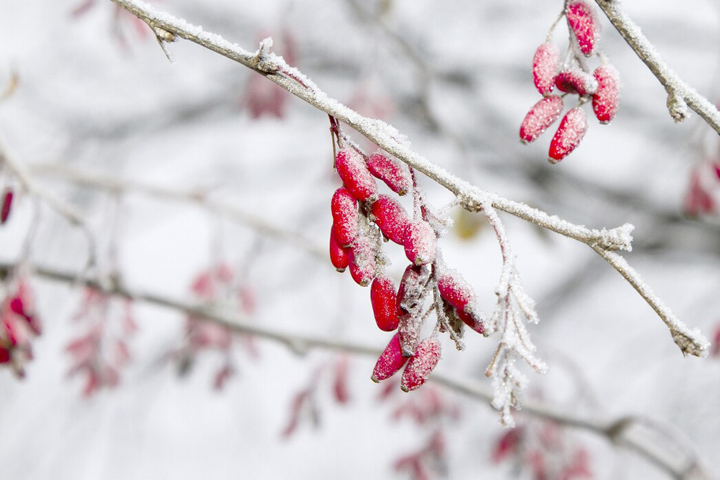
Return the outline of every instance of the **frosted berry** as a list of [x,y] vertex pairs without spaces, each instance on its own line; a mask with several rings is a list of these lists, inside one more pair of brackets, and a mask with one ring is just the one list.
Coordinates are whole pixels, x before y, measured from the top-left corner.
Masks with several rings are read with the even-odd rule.
[[551,42],[547,42],[538,47],[533,58],[533,66],[532,71],[534,83],[539,93],[545,96],[549,95],[554,88],[555,84],[554,80],[559,70],[560,58],[560,52],[558,46]]
[[441,344],[437,338],[433,337],[424,340],[418,345],[416,353],[409,361],[402,375],[401,386],[402,390],[406,392],[417,389],[425,383],[440,359],[441,353]]
[[350,250],[349,267],[351,275],[355,282],[364,287],[369,285],[376,275],[376,264],[375,257],[376,253],[373,243],[365,237],[360,236],[356,241],[355,244]]
[[559,96],[550,96],[542,99],[535,104],[526,115],[520,127],[520,138],[522,143],[534,142],[549,126],[557,120],[562,112],[563,106],[563,99]]
[[417,220],[408,224],[404,243],[405,252],[408,259],[415,265],[424,265],[434,262],[436,255],[437,241],[435,233],[429,223],[423,220]]
[[376,383],[390,377],[400,370],[405,363],[407,362],[408,358],[403,356],[400,346],[399,334],[396,333],[392,338],[377,361],[373,371],[371,379]]
[[582,107],[576,107],[567,112],[560,125],[551,142],[549,154],[549,159],[550,163],[557,163],[574,150],[578,145],[586,133],[587,127],[587,115]]
[[594,77],[599,85],[596,92],[592,98],[592,106],[596,117],[601,123],[606,124],[612,121],[619,107],[620,91],[619,75],[616,68],[608,64],[603,64],[594,71]]
[[404,244],[406,236],[406,230],[409,223],[409,218],[403,207],[394,199],[386,195],[380,195],[377,201],[372,204],[371,211],[375,222],[378,226],[385,237],[400,245]]
[[575,93],[581,95],[592,95],[597,91],[598,83],[595,77],[577,68],[573,68],[571,69],[561,71],[555,78],[555,85],[560,91],[568,93]]
[[2,205],[0,210],[0,224],[6,223],[10,214],[14,195],[12,189],[7,188],[4,193],[2,201]]
[[354,150],[349,148],[345,148],[340,150],[337,154],[335,164],[337,171],[345,186],[355,199],[362,201],[375,201],[377,197],[378,193],[377,185],[366,164],[363,156]]
[[398,161],[389,158],[381,154],[376,153],[370,156],[367,161],[367,166],[372,175],[381,180],[394,192],[401,196],[406,194],[410,189],[411,181],[407,171]]
[[399,331],[401,347],[404,356],[413,356],[419,342],[420,329],[421,325],[420,318],[423,298],[430,273],[428,268],[424,266],[419,266],[411,265],[406,268],[398,290],[397,298],[397,302],[399,321]]
[[578,42],[578,46],[583,54],[588,57],[592,55],[597,44],[601,29],[601,25],[596,15],[593,7],[585,0],[571,0],[567,5],[565,13],[569,24]]
[[394,282],[388,277],[384,275],[379,275],[373,282],[371,288],[371,302],[377,326],[384,331],[395,331],[398,327],[399,319],[397,307],[397,294]]
[[455,309],[455,313],[464,323],[477,332],[482,334],[484,330],[483,322],[477,314],[476,298],[472,288],[459,273],[451,270],[446,270],[438,278],[437,284],[439,292],[442,298]]
[[331,262],[338,272],[344,272],[349,264],[349,257],[350,253],[349,250],[340,246],[336,239],[335,230],[335,226],[333,225],[330,236],[329,251]]
[[334,194],[331,201],[331,208],[334,224],[334,234],[337,242],[341,247],[346,247],[352,244],[358,236],[359,228],[358,222],[359,218],[359,214],[357,210],[357,202],[346,188],[340,187]]

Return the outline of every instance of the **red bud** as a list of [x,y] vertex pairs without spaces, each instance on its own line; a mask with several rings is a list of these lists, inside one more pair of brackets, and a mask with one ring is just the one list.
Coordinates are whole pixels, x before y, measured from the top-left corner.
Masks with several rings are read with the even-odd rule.
[[534,83],[539,93],[545,96],[549,95],[552,91],[555,85],[554,80],[559,70],[560,58],[560,52],[558,46],[551,42],[547,42],[538,47],[533,58],[533,71],[532,69]]
[[567,5],[565,13],[570,27],[578,41],[578,45],[582,53],[587,57],[591,56],[598,41],[601,29],[601,25],[596,15],[593,7],[586,0],[571,0]]
[[357,202],[346,188],[341,187],[334,193],[331,203],[331,208],[334,224],[334,234],[337,242],[341,247],[346,247],[352,244],[358,236],[359,228],[358,223],[359,215],[357,209]]
[[594,77],[587,73],[577,68],[561,71],[555,78],[555,84],[560,91],[568,93],[575,93],[581,95],[592,95],[597,91],[598,83]]
[[378,194],[377,185],[368,168],[362,155],[350,148],[346,148],[341,150],[337,153],[335,165],[338,173],[348,190],[355,199],[362,201],[374,201]]
[[557,163],[574,150],[578,145],[586,133],[587,127],[587,117],[583,107],[576,107],[567,112],[560,125],[551,142],[549,156],[550,163]]
[[520,127],[520,136],[521,142],[526,143],[532,142],[538,138],[547,128],[559,118],[563,108],[563,99],[559,96],[550,96],[542,99],[535,104],[526,115]]
[[409,218],[403,207],[394,199],[386,195],[380,195],[377,201],[373,203],[371,209],[374,220],[382,232],[385,237],[400,245],[404,244],[406,236],[406,230],[409,223]]
[[598,88],[592,99],[592,106],[596,117],[601,123],[606,124],[610,122],[614,117],[619,107],[620,95],[619,73],[612,65],[606,64],[597,68],[594,72],[594,77],[598,83]]
[[394,283],[390,278],[384,275],[379,275],[373,282],[371,288],[371,302],[377,326],[384,331],[395,331],[398,327],[399,319],[397,309],[397,295]]
[[408,224],[406,231],[406,235],[404,245],[407,258],[416,265],[422,265],[434,262],[436,255],[437,239],[434,231],[428,222],[421,220],[417,220]]
[[367,161],[367,166],[372,175],[381,180],[393,191],[401,196],[406,194],[410,189],[411,182],[406,169],[398,162],[383,155],[377,153],[370,156]]
[[396,333],[392,338],[387,346],[377,361],[371,378],[376,383],[390,377],[400,370],[409,358],[403,356],[400,347],[399,334]]
[[441,355],[441,345],[437,338],[432,337],[424,340],[418,345],[415,355],[409,361],[403,373],[401,384],[402,390],[406,392],[417,389],[426,382],[430,374],[437,364]]
[[14,195],[12,189],[8,187],[5,191],[3,198],[2,206],[0,210],[0,224],[6,223],[10,214],[12,205],[13,197]]
[[331,262],[338,272],[344,272],[349,264],[349,249],[342,248],[336,240],[335,229],[334,224],[331,228],[329,251]]
[[365,237],[359,236],[354,245],[350,251],[350,258],[349,267],[352,278],[361,286],[368,286],[374,278],[376,274],[375,249],[373,243]]

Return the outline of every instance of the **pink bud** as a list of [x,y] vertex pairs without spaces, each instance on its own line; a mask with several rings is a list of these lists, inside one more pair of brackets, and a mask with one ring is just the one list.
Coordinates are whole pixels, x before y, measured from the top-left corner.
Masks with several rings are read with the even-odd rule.
[[596,15],[593,7],[585,0],[571,0],[567,5],[565,13],[569,24],[578,42],[579,47],[582,53],[588,57],[592,55],[599,38],[601,30],[601,25]]
[[410,189],[411,182],[407,171],[400,163],[381,154],[376,153],[370,156],[367,161],[367,166],[372,175],[381,180],[394,192],[401,196],[406,194]]
[[559,70],[560,56],[559,48],[553,42],[547,42],[538,47],[533,58],[533,69],[532,71],[534,83],[539,93],[545,96],[549,95],[552,91],[555,85],[554,80]]
[[417,389],[426,382],[430,374],[437,364],[441,355],[441,345],[437,338],[432,337],[424,340],[418,345],[415,355],[409,361],[403,373],[401,384],[401,389],[406,392]]
[[346,247],[352,244],[358,236],[359,228],[358,224],[359,216],[357,209],[357,202],[346,188],[341,187],[334,193],[331,203],[331,209],[333,218],[335,239],[340,246]]
[[344,272],[349,264],[349,250],[341,247],[336,239],[334,224],[331,228],[329,251],[331,262],[338,272]]
[[352,278],[361,286],[368,286],[376,274],[375,249],[372,241],[363,236],[359,236],[354,245],[350,250],[349,267]]
[[477,314],[476,297],[471,287],[458,272],[451,270],[446,270],[439,276],[437,285],[441,297],[454,308],[458,317],[471,328],[481,334],[485,331],[482,320]]
[[542,99],[535,104],[526,115],[520,127],[520,138],[522,143],[534,142],[547,128],[559,118],[563,108],[563,99],[559,96],[550,96]]
[[560,125],[551,142],[548,161],[553,164],[557,163],[574,150],[578,145],[584,136],[587,130],[587,117],[585,112],[582,107],[576,107],[567,112]]
[[402,368],[403,365],[407,362],[408,358],[403,356],[400,346],[399,334],[396,333],[392,338],[387,346],[377,361],[371,378],[376,383],[389,378]]
[[592,95],[597,91],[598,83],[596,79],[591,75],[577,68],[570,69],[561,71],[555,78],[555,84],[560,91],[568,93],[575,93],[581,95]]
[[409,218],[403,207],[394,199],[386,195],[380,195],[377,201],[373,203],[371,209],[374,220],[385,237],[400,245],[404,244],[406,234],[406,230],[409,223]]
[[596,117],[601,123],[606,124],[612,121],[619,107],[620,95],[620,90],[619,75],[617,69],[611,65],[605,64],[597,68],[594,72],[594,77],[597,81],[598,85],[598,89],[592,98],[592,106]]
[[14,195],[12,189],[8,187],[5,191],[4,195],[1,209],[0,214],[0,224],[6,223],[10,214],[12,205],[13,197]]
[[373,202],[376,199],[378,194],[377,185],[368,168],[362,155],[350,148],[344,148],[337,153],[335,165],[338,173],[348,190],[356,200]]
[[397,306],[397,295],[394,282],[388,277],[384,275],[379,275],[373,282],[371,288],[371,302],[377,326],[384,331],[393,331],[397,329],[399,321]]
[[406,255],[409,260],[416,265],[424,265],[434,262],[436,255],[437,239],[434,231],[428,222],[421,220],[416,220],[407,225],[404,246]]

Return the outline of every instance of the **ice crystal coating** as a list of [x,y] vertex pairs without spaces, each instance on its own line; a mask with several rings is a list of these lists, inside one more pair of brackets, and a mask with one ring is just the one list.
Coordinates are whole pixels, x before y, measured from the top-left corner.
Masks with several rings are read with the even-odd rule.
[[601,27],[593,7],[585,0],[572,0],[567,5],[565,13],[569,24],[578,42],[578,45],[582,53],[587,57],[592,55],[599,38]]
[[397,294],[394,282],[388,277],[384,275],[379,275],[373,282],[371,288],[371,302],[377,326],[384,331],[393,331],[398,328],[399,320],[397,305]]
[[425,383],[440,359],[441,353],[441,345],[439,341],[435,336],[424,340],[418,345],[415,355],[410,360],[405,368],[402,376],[401,385],[402,390],[406,392],[417,389]]
[[559,69],[560,59],[560,51],[557,45],[551,42],[547,42],[538,47],[533,58],[533,67],[532,71],[534,84],[541,95],[546,96],[550,95],[555,85],[554,81]]
[[10,214],[14,195],[12,189],[8,188],[4,192],[0,216],[0,224],[6,223]]
[[477,310],[475,294],[472,288],[459,273],[453,270],[444,270],[438,278],[437,286],[440,294],[443,299],[455,309],[455,314],[467,325],[474,330],[481,334],[484,334],[484,326],[481,318],[476,313]]
[[377,185],[366,164],[362,155],[350,148],[344,148],[337,153],[335,165],[337,169],[338,174],[353,197],[361,201],[374,201],[377,197]]
[[616,68],[609,64],[605,64],[597,68],[594,72],[594,77],[599,85],[596,92],[592,98],[592,105],[596,118],[603,124],[610,123],[618,110],[620,98],[620,89],[619,74]]
[[563,99],[559,96],[550,96],[542,99],[535,104],[527,113],[520,127],[520,138],[522,143],[534,142],[549,126],[557,120],[562,112],[563,106]]
[[334,194],[331,201],[331,210],[334,224],[333,229],[336,241],[341,247],[346,247],[352,244],[358,236],[359,228],[358,220],[359,216],[357,209],[357,202],[346,188],[340,187]]
[[377,200],[372,204],[371,211],[375,222],[378,226],[385,237],[394,242],[403,246],[406,238],[406,232],[409,222],[409,218],[403,207],[394,199],[386,195],[380,195]]
[[431,263],[435,260],[436,256],[437,240],[434,230],[429,223],[423,220],[415,220],[407,225],[404,244],[406,256],[414,265],[423,265]]
[[392,338],[377,361],[373,371],[371,379],[376,383],[390,377],[400,370],[407,361],[408,357],[403,356],[400,345],[400,337],[397,332]]
[[350,258],[349,267],[351,275],[355,282],[364,287],[369,285],[376,275],[376,263],[375,259],[376,253],[373,242],[366,237],[359,236],[354,245],[350,250]]
[[381,154],[376,153],[370,156],[367,161],[367,166],[372,175],[381,180],[393,191],[401,196],[406,194],[410,189],[411,181],[407,171],[400,162],[389,158]]
[[409,265],[405,271],[398,290],[397,299],[399,322],[399,332],[403,354],[406,356],[411,356],[415,353],[419,340],[419,332],[421,324],[420,318],[423,298],[426,291],[426,286],[430,273],[428,268],[424,266]]
[[574,150],[578,145],[586,133],[587,127],[587,116],[583,108],[579,106],[567,112],[560,125],[551,142],[549,154],[549,159],[550,163],[557,163]]
[[335,224],[331,228],[329,247],[329,251],[331,262],[338,272],[344,272],[349,264],[349,250],[340,246],[336,239],[335,228]]
[[581,95],[592,95],[597,91],[598,83],[596,79],[591,75],[577,68],[570,69],[561,71],[555,78],[555,85],[560,91],[568,93],[575,93]]

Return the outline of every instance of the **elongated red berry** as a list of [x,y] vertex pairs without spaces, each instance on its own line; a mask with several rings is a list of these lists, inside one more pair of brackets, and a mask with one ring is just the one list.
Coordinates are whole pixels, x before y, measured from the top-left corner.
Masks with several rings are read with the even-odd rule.
[[598,84],[595,78],[591,75],[577,68],[570,69],[561,71],[555,78],[555,84],[560,91],[568,93],[575,93],[581,95],[593,95],[597,90]]
[[424,266],[409,265],[405,271],[398,290],[397,299],[397,310],[399,318],[399,331],[401,347],[404,356],[411,356],[415,353],[419,340],[421,324],[421,315],[423,295],[425,294],[430,272],[428,267]]
[[583,108],[578,106],[567,112],[562,121],[551,142],[548,161],[551,163],[557,163],[574,150],[578,145],[586,133],[587,127],[587,116]]
[[374,220],[385,237],[400,245],[404,245],[406,234],[406,230],[409,223],[409,219],[407,214],[403,207],[393,198],[381,194],[378,198],[372,205],[371,209]]
[[336,241],[335,228],[334,224],[331,228],[329,247],[329,251],[331,262],[338,272],[344,272],[348,266],[350,253],[349,249],[344,248]]
[[3,198],[2,205],[0,213],[0,224],[6,223],[10,214],[14,195],[11,188],[7,188],[4,193]]
[[560,63],[560,50],[553,42],[547,42],[538,47],[533,58],[533,67],[532,71],[534,83],[539,93],[545,96],[550,95],[555,86],[554,79],[558,72]]
[[563,106],[563,99],[559,96],[550,96],[542,99],[535,104],[526,115],[520,127],[520,138],[522,143],[534,142],[549,126],[557,120],[562,112]]
[[363,156],[354,150],[349,148],[344,148],[337,153],[335,165],[338,173],[348,191],[349,191],[356,200],[373,202],[377,197],[378,193],[377,185],[366,164]]
[[404,244],[406,256],[414,265],[424,265],[434,262],[436,255],[437,241],[435,233],[429,223],[423,220],[417,220],[409,223],[406,229],[406,234]]
[[401,383],[401,387],[403,391],[408,392],[416,389],[423,385],[427,380],[440,359],[441,353],[441,345],[438,338],[433,337],[423,340],[418,346],[415,354],[409,361],[403,373]]
[[359,214],[357,208],[357,202],[346,188],[340,187],[334,194],[331,201],[331,210],[333,218],[335,239],[340,246],[346,247],[352,244],[358,236],[359,228],[358,219],[359,221]]
[[401,196],[405,195],[410,189],[411,181],[407,170],[397,161],[377,153],[370,156],[367,161],[367,166],[372,175],[381,180],[393,191]]
[[619,74],[616,68],[608,64],[603,64],[594,71],[594,77],[598,83],[598,87],[596,92],[592,98],[592,106],[596,117],[601,123],[606,124],[612,121],[619,107],[620,95],[620,91]]
[[585,0],[571,0],[567,5],[565,13],[569,24],[578,42],[578,45],[582,53],[586,56],[591,56],[597,44],[601,30],[601,25],[596,15],[594,8]]
[[371,302],[377,326],[384,331],[395,331],[398,327],[399,319],[397,307],[397,292],[394,282],[388,277],[384,275],[379,275],[373,282],[371,288]]
[[366,237],[359,236],[354,245],[350,250],[349,267],[351,275],[355,282],[364,287],[369,285],[371,281],[375,278],[376,272],[376,263],[375,259],[376,253],[373,242]]
[[371,379],[376,383],[390,377],[400,370],[407,361],[409,357],[403,357],[400,345],[399,335],[396,333],[392,338],[387,346],[377,361],[373,371]]
[[458,272],[451,270],[445,270],[439,275],[437,283],[438,289],[441,297],[453,307],[457,315],[464,323],[477,332],[482,334],[484,330],[483,322],[478,313],[475,294],[472,288]]

